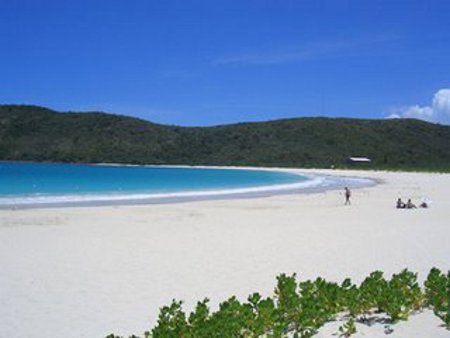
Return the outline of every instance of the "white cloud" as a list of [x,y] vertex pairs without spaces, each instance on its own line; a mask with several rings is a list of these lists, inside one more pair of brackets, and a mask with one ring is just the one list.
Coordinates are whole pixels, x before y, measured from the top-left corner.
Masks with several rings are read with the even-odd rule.
[[385,118],[414,118],[436,123],[446,124],[450,124],[450,89],[441,89],[436,92],[433,98],[430,106],[421,106],[417,105],[398,107],[390,109],[390,115]]
[[318,52],[314,51],[296,51],[292,52],[268,53],[254,54],[250,54],[231,57],[218,59],[212,61],[211,64],[217,66],[217,65],[238,64],[268,65],[273,64],[278,64],[288,62],[297,61],[308,58]]
[[229,56],[212,60],[211,65],[216,66],[237,64],[250,65],[266,65],[281,64],[291,62],[305,61],[320,56],[333,56],[344,52],[357,46],[362,43],[355,41],[344,41],[342,42],[325,42],[321,43],[307,44],[300,46],[292,46],[279,49],[269,50],[263,50]]
[[450,115],[450,89],[440,89],[435,95],[433,99],[433,108],[436,112],[441,113],[446,115]]
[[273,46],[268,49],[240,52],[211,60],[210,64],[214,66],[241,65],[272,65],[305,61],[320,57],[325,58],[347,55],[360,55],[369,52],[373,55],[374,48],[380,50],[387,50],[381,47],[389,46],[400,38],[396,36],[377,36],[369,37],[365,36],[358,39],[335,41],[326,41],[309,43],[307,42],[300,44],[286,46]]
[[396,113],[393,113],[391,114],[387,116],[386,115],[386,119],[397,119],[402,117],[400,115]]

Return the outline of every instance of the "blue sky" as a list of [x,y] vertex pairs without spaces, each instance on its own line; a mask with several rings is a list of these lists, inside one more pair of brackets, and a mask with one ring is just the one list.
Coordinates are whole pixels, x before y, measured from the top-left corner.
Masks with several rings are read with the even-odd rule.
[[96,0],[8,0],[0,2],[0,103],[35,104],[66,111],[99,110],[135,116],[160,123],[183,125],[206,125],[307,116],[378,118],[393,117],[416,117],[440,123],[450,123],[450,1],[349,1],[181,0],[177,1],[165,0]]

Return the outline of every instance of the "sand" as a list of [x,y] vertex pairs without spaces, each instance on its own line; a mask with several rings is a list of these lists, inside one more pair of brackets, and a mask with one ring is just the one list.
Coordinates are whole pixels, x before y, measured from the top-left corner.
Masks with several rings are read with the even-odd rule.
[[[220,200],[160,205],[116,206],[13,210],[0,210],[0,337],[103,337],[111,332],[127,335],[132,333],[141,334],[155,324],[160,307],[169,303],[172,298],[184,300],[186,309],[191,309],[196,301],[208,296],[213,307],[233,294],[244,300],[248,294],[257,291],[265,295],[272,295],[276,274],[296,272],[300,279],[323,277],[338,282],[349,276],[359,282],[372,271],[380,269],[389,275],[405,268],[418,272],[421,281],[433,266],[446,270],[450,269],[450,174],[353,171],[303,170],[301,172],[370,177],[383,181],[377,186],[353,190],[352,206],[344,206],[343,191],[333,191],[311,194],[282,195],[255,199]],[[450,332],[440,327],[440,321],[429,310],[409,318],[408,322],[393,326],[394,332],[388,337],[450,337]],[[398,210],[393,206],[399,196],[418,202],[423,195],[432,201],[430,209]],[[360,326],[357,337],[386,337],[383,324],[370,327]],[[331,337],[337,330],[337,323],[328,323],[316,337]]]

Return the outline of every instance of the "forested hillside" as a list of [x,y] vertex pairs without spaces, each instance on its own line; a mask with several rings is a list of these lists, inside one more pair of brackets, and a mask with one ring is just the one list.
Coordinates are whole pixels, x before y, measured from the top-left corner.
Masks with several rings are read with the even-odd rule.
[[19,105],[0,105],[0,160],[72,162],[99,162],[165,164],[278,166],[291,167],[342,167],[349,156],[363,156],[373,159],[369,167],[397,169],[450,170],[450,127],[409,119],[378,120],[315,118],[301,118],[252,123],[246,123],[209,127],[184,127],[160,125],[134,118],[97,112],[88,113],[56,112],[42,107]]

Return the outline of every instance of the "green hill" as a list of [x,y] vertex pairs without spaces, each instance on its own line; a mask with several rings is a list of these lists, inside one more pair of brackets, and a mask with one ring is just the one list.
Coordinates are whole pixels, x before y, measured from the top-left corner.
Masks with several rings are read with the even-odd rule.
[[450,126],[444,126],[411,119],[373,120],[338,118],[301,118],[252,123],[246,123],[209,127],[181,127],[156,124],[134,118],[97,112],[87,113],[61,113],[37,106],[13,105],[0,105],[0,160],[72,162],[99,162],[206,165],[235,165],[301,167],[316,167],[345,166],[345,159],[351,156],[363,156],[373,159],[369,167],[397,169],[440,170],[450,171]]

